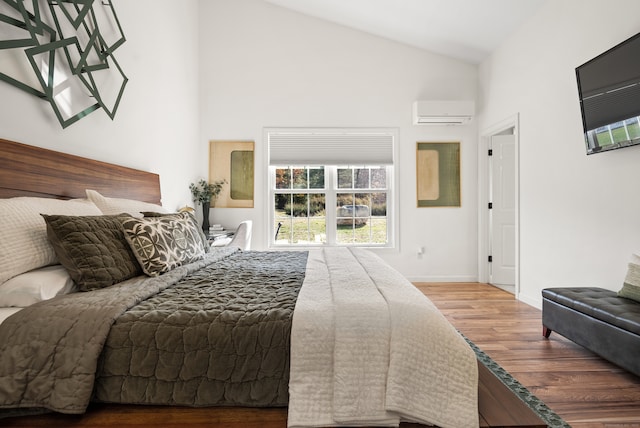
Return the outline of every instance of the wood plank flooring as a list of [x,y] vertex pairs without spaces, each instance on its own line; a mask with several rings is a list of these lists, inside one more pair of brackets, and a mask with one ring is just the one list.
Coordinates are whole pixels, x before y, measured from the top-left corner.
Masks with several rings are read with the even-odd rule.
[[421,283],[416,284],[436,305],[456,328],[476,344],[574,428],[623,428],[640,427],[640,378],[628,373],[553,332],[549,340],[542,338],[541,311],[514,299],[513,295],[488,285],[472,283]]
[[[427,295],[455,326],[571,425],[575,428],[640,428],[640,379],[622,370],[554,333],[549,340],[543,339],[540,311],[514,299],[513,295],[489,285],[473,283],[421,283],[415,285]],[[88,413],[80,416],[48,415],[0,420],[0,427],[101,427],[111,426],[144,428],[149,427],[218,427],[243,428],[248,427],[281,428],[286,426],[286,409],[239,409],[217,408],[202,409],[130,406],[92,405]],[[421,427],[415,424],[401,424],[402,427]]]

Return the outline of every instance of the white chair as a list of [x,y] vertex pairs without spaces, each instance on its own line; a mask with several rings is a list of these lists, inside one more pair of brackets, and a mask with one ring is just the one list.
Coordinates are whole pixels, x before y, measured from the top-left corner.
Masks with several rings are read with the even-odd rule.
[[252,224],[252,220],[247,220],[240,223],[233,237],[227,246],[235,246],[240,248],[243,250],[250,250],[251,246]]

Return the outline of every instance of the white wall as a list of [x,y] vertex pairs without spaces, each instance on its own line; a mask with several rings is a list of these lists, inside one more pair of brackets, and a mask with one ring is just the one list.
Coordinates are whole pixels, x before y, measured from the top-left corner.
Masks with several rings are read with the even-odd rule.
[[[255,209],[215,208],[212,212],[212,222],[233,226],[246,218],[254,220],[253,248],[266,249],[268,233],[267,218],[265,150],[262,133],[264,127],[392,127],[399,128],[400,252],[385,251],[380,255],[412,280],[475,280],[477,276],[477,161],[477,129],[475,124],[463,127],[416,127],[411,124],[412,102],[418,99],[475,99],[477,88],[477,67],[302,15],[258,0],[209,0],[200,2],[201,143],[206,145],[209,140],[254,140],[256,144],[256,184]],[[415,150],[417,141],[462,141],[462,208],[416,208],[415,185]],[[426,252],[420,259],[417,255],[417,247],[425,247]]]
[[520,114],[520,299],[536,306],[541,306],[541,289],[552,286],[598,286],[618,291],[621,287],[630,253],[640,251],[640,200],[637,189],[640,178],[640,146],[589,156],[585,154],[575,72],[576,67],[640,31],[640,3],[636,0],[616,0],[604,2],[599,0],[548,0],[538,13],[512,36],[480,66],[481,114],[479,125],[479,133],[515,113]]
[[59,124],[49,104],[0,81],[0,138],[11,140],[154,172],[160,174],[164,205],[175,210],[179,203],[191,200],[187,185],[206,170],[206,152],[198,142],[198,4],[196,0],[181,1],[178,8],[176,2],[168,0],[144,0],[128,1],[114,0],[113,4],[127,40],[115,53],[117,59],[129,81],[114,121],[99,109],[64,130]]

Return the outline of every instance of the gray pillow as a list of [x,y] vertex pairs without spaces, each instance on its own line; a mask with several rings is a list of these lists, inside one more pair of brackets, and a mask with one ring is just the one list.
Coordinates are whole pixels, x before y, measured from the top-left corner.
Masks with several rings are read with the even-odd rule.
[[120,219],[127,240],[145,274],[153,277],[169,271],[177,267],[203,258],[205,251],[205,247],[199,233],[197,226],[188,213],[178,213],[178,214],[139,218],[129,217]]
[[61,264],[66,268],[69,274],[80,290],[85,291],[106,287],[138,275],[142,274],[141,268],[122,231],[120,216],[79,216],[47,215],[43,214],[47,227],[47,235]]

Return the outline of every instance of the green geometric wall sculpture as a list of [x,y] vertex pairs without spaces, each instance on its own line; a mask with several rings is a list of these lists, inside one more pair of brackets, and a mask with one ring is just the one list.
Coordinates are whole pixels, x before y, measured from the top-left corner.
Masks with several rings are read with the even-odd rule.
[[96,110],[101,109],[113,120],[128,81],[113,52],[126,41],[111,0],[0,0],[0,79],[26,92],[44,99],[49,102],[60,124],[65,128]]

